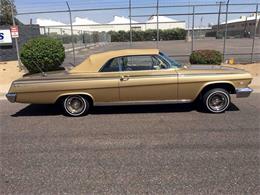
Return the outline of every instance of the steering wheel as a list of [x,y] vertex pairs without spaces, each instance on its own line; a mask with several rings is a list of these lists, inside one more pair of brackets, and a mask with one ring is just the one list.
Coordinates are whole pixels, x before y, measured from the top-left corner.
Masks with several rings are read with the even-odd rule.
[[153,69],[157,70],[161,69],[165,69],[168,67],[160,60],[155,58],[155,60],[153,57],[152,64]]
[[158,62],[160,63],[153,65],[154,69],[158,70],[162,69],[166,69],[167,68],[163,62],[161,61]]
[[161,61],[160,60],[159,67],[162,69],[166,69],[168,67]]

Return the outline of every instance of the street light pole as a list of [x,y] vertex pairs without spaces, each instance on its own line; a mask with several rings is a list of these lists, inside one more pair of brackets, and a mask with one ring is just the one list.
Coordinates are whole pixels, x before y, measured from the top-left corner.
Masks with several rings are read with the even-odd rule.
[[132,0],[129,0],[129,27],[130,27],[129,32],[130,34],[129,33],[130,39],[130,47],[132,47]]
[[260,24],[257,24],[258,14],[258,4],[256,4],[255,21],[254,33],[252,45],[251,54],[251,63],[255,62],[254,61],[254,54],[255,40],[256,35],[257,31],[257,25],[258,25]]
[[194,50],[194,34],[195,20],[195,5],[192,6],[193,8],[192,23],[192,30],[191,45],[191,54]]
[[159,43],[160,39],[159,30],[159,0],[157,0],[156,12],[157,18],[157,24],[156,22],[157,28],[157,40],[156,44],[157,46],[157,50],[159,47]]
[[[22,68],[19,51],[19,46],[17,37],[13,38],[15,39],[15,42],[17,57],[19,69],[21,72]],[[16,26],[14,14],[13,9],[13,3],[9,0],[8,1],[11,9],[11,13],[13,26]]]
[[75,50],[74,39],[73,28],[72,19],[71,10],[68,2],[66,0],[66,2],[68,9],[70,19],[70,23],[71,37],[72,44],[73,54],[73,64],[75,67],[75,60],[76,62],[75,55]]
[[225,25],[225,29],[224,40],[223,55],[223,62],[225,60],[226,48],[226,42],[228,27],[228,15],[229,1],[231,0],[228,0],[226,4],[226,10]]
[[186,40],[187,42],[191,41],[190,32],[190,9],[191,5],[190,4],[190,0],[189,0],[188,7],[188,19],[187,24],[188,22],[187,31]]

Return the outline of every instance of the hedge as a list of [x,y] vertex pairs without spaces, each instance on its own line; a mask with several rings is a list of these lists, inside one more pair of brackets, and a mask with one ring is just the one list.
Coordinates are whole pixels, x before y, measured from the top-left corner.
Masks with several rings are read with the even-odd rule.
[[214,50],[196,50],[195,52],[194,50],[190,56],[190,63],[193,64],[221,64],[222,60],[222,56],[221,52]]
[[[186,32],[184,29],[176,28],[177,29],[159,30],[160,40],[184,40],[186,37]],[[153,41],[157,39],[157,30],[146,30],[144,31],[132,31],[132,40],[135,41]],[[110,31],[109,33],[111,36],[111,41],[114,42],[127,42],[129,41],[130,33],[129,31]]]
[[27,43],[26,42],[23,46],[21,52],[21,60],[24,66],[28,69],[29,73],[38,73],[40,72],[39,68],[44,72],[56,70],[61,70],[60,66],[63,62],[65,57],[65,51],[62,42],[58,40],[52,38],[44,37],[40,37],[29,40]]

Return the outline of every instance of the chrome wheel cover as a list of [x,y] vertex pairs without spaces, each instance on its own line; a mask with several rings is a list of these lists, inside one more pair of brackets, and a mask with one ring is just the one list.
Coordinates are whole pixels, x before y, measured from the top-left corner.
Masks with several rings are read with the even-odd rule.
[[78,116],[82,114],[86,109],[86,102],[84,98],[80,96],[70,96],[68,97],[67,97],[64,103],[64,106],[67,112],[72,115],[74,116]]
[[217,112],[223,112],[229,105],[230,100],[229,96],[225,93],[221,91],[217,91],[213,93],[208,96],[207,101],[207,106],[209,110],[216,113]]

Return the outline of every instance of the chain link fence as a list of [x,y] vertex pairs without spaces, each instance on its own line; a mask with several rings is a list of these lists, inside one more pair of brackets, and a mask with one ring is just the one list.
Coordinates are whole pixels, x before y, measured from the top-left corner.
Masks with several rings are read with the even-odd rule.
[[[188,62],[192,51],[200,49],[214,49],[223,53],[223,61],[234,57],[236,62],[245,63],[260,61],[260,40],[259,5],[254,3],[232,4],[221,2],[214,4],[186,4],[180,5],[166,4],[157,0],[150,6],[136,6],[129,0],[128,6],[116,7],[71,9],[69,3],[66,4],[67,9],[56,11],[47,11],[21,12],[17,14],[18,19],[29,18],[31,23],[36,23],[40,25],[40,31],[41,35],[53,37],[62,41],[66,50],[66,57],[65,64],[78,64],[92,53],[118,49],[133,48],[157,48],[182,62]],[[100,16],[107,12],[119,13],[125,17],[115,16],[113,22],[100,23],[84,20],[80,22],[82,18],[89,15],[93,16],[93,12]],[[49,23],[39,22],[38,16],[49,19]],[[61,14],[66,22],[60,22],[56,20]]]

